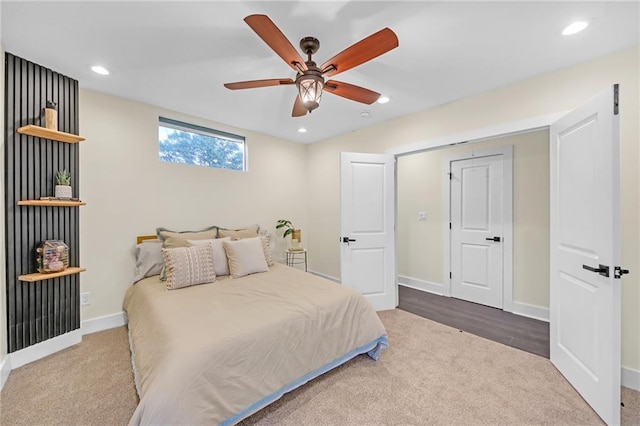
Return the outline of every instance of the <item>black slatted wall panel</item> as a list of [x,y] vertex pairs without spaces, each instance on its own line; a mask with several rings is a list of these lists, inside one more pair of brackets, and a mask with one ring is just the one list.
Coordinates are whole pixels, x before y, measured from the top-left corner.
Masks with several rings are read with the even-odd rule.
[[13,352],[80,327],[79,290],[79,274],[33,282],[21,282],[16,278],[21,275],[36,272],[36,247],[41,241],[49,239],[64,240],[69,247],[69,265],[79,267],[79,213],[77,207],[55,207],[17,206],[18,200],[33,199],[54,195],[55,173],[63,169],[70,170],[74,197],[79,193],[79,144],[71,144],[19,134],[15,131],[20,127],[29,124],[44,126],[44,108],[48,100],[58,104],[58,130],[78,135],[78,82],[44,67],[6,53],[5,58],[5,175],[7,316],[9,352]]

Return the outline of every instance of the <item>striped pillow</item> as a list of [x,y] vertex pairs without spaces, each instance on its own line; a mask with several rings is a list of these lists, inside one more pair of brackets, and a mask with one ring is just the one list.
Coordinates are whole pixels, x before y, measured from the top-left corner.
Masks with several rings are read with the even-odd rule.
[[260,237],[262,244],[265,256],[265,260],[266,260],[268,266],[273,266],[274,263],[272,259],[270,244],[270,236],[268,235],[261,235]]
[[162,249],[162,253],[165,264],[166,272],[166,288],[170,290],[186,287],[198,284],[209,283],[215,282],[216,278],[214,266],[214,257],[213,246],[209,244],[190,247],[181,247],[169,249]]
[[223,247],[223,241],[232,240],[228,237],[223,238],[214,239],[196,240],[187,240],[187,246],[194,246],[208,244],[212,245],[214,252],[214,267],[216,276],[225,276],[230,274],[228,264],[228,260],[225,251]]

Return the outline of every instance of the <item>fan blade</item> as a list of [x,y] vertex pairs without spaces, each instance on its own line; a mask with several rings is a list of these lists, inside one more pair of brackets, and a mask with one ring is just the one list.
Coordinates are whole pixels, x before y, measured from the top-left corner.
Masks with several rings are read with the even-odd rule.
[[294,104],[292,112],[292,117],[298,117],[306,115],[308,111],[306,107],[304,105],[299,95],[297,95]]
[[380,94],[371,90],[354,85],[333,80],[330,80],[325,83],[324,90],[331,93],[348,99],[366,104],[371,104],[377,101],[380,96]]
[[246,17],[244,20],[269,47],[273,50],[292,68],[297,72],[306,71],[307,67],[305,62],[297,51],[275,24],[271,21],[269,17],[265,15],[255,14]]
[[362,64],[379,56],[399,46],[397,35],[390,28],[384,28],[347,48],[327,61],[320,67],[326,76],[332,76]]
[[273,86],[283,85],[294,84],[293,80],[289,78],[283,79],[272,79],[256,80],[239,82],[229,83],[225,83],[224,86],[229,89],[233,90],[255,88]]

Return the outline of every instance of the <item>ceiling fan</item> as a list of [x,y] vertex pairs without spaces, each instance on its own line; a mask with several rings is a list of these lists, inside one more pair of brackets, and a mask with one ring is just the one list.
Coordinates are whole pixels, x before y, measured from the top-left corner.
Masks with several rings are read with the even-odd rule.
[[372,104],[380,97],[379,93],[354,85],[334,80],[325,81],[325,77],[333,76],[362,64],[379,56],[397,47],[399,42],[396,35],[390,28],[385,28],[361,40],[334,56],[319,67],[312,59],[312,55],[316,53],[319,47],[319,41],[313,37],[304,37],[300,42],[300,48],[307,56],[307,61],[303,59],[284,35],[267,15],[256,14],[247,16],[244,20],[258,35],[271,48],[297,73],[295,80],[289,78],[257,80],[229,83],[223,85],[232,90],[295,84],[298,89],[298,94],[295,100],[292,113],[293,118],[305,115],[318,107],[323,90],[348,99],[367,104]]

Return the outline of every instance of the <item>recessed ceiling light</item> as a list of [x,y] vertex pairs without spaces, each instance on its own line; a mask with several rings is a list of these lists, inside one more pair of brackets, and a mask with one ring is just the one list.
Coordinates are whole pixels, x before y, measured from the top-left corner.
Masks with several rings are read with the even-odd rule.
[[305,128],[300,128],[299,127],[298,132],[302,133],[306,133],[307,131],[307,129]]
[[588,22],[584,21],[577,21],[575,22],[574,22],[568,26],[563,30],[562,34],[566,36],[575,34],[583,30],[588,26]]
[[382,95],[382,97],[381,95],[377,101],[377,103],[384,104],[389,102],[390,100],[390,98],[386,96]]
[[91,67],[92,71],[93,71],[98,74],[103,75],[108,75],[109,73],[109,71],[105,68],[101,66],[96,65]]
[[366,112],[361,112],[360,115],[361,118],[370,118],[370,113],[365,111]]

